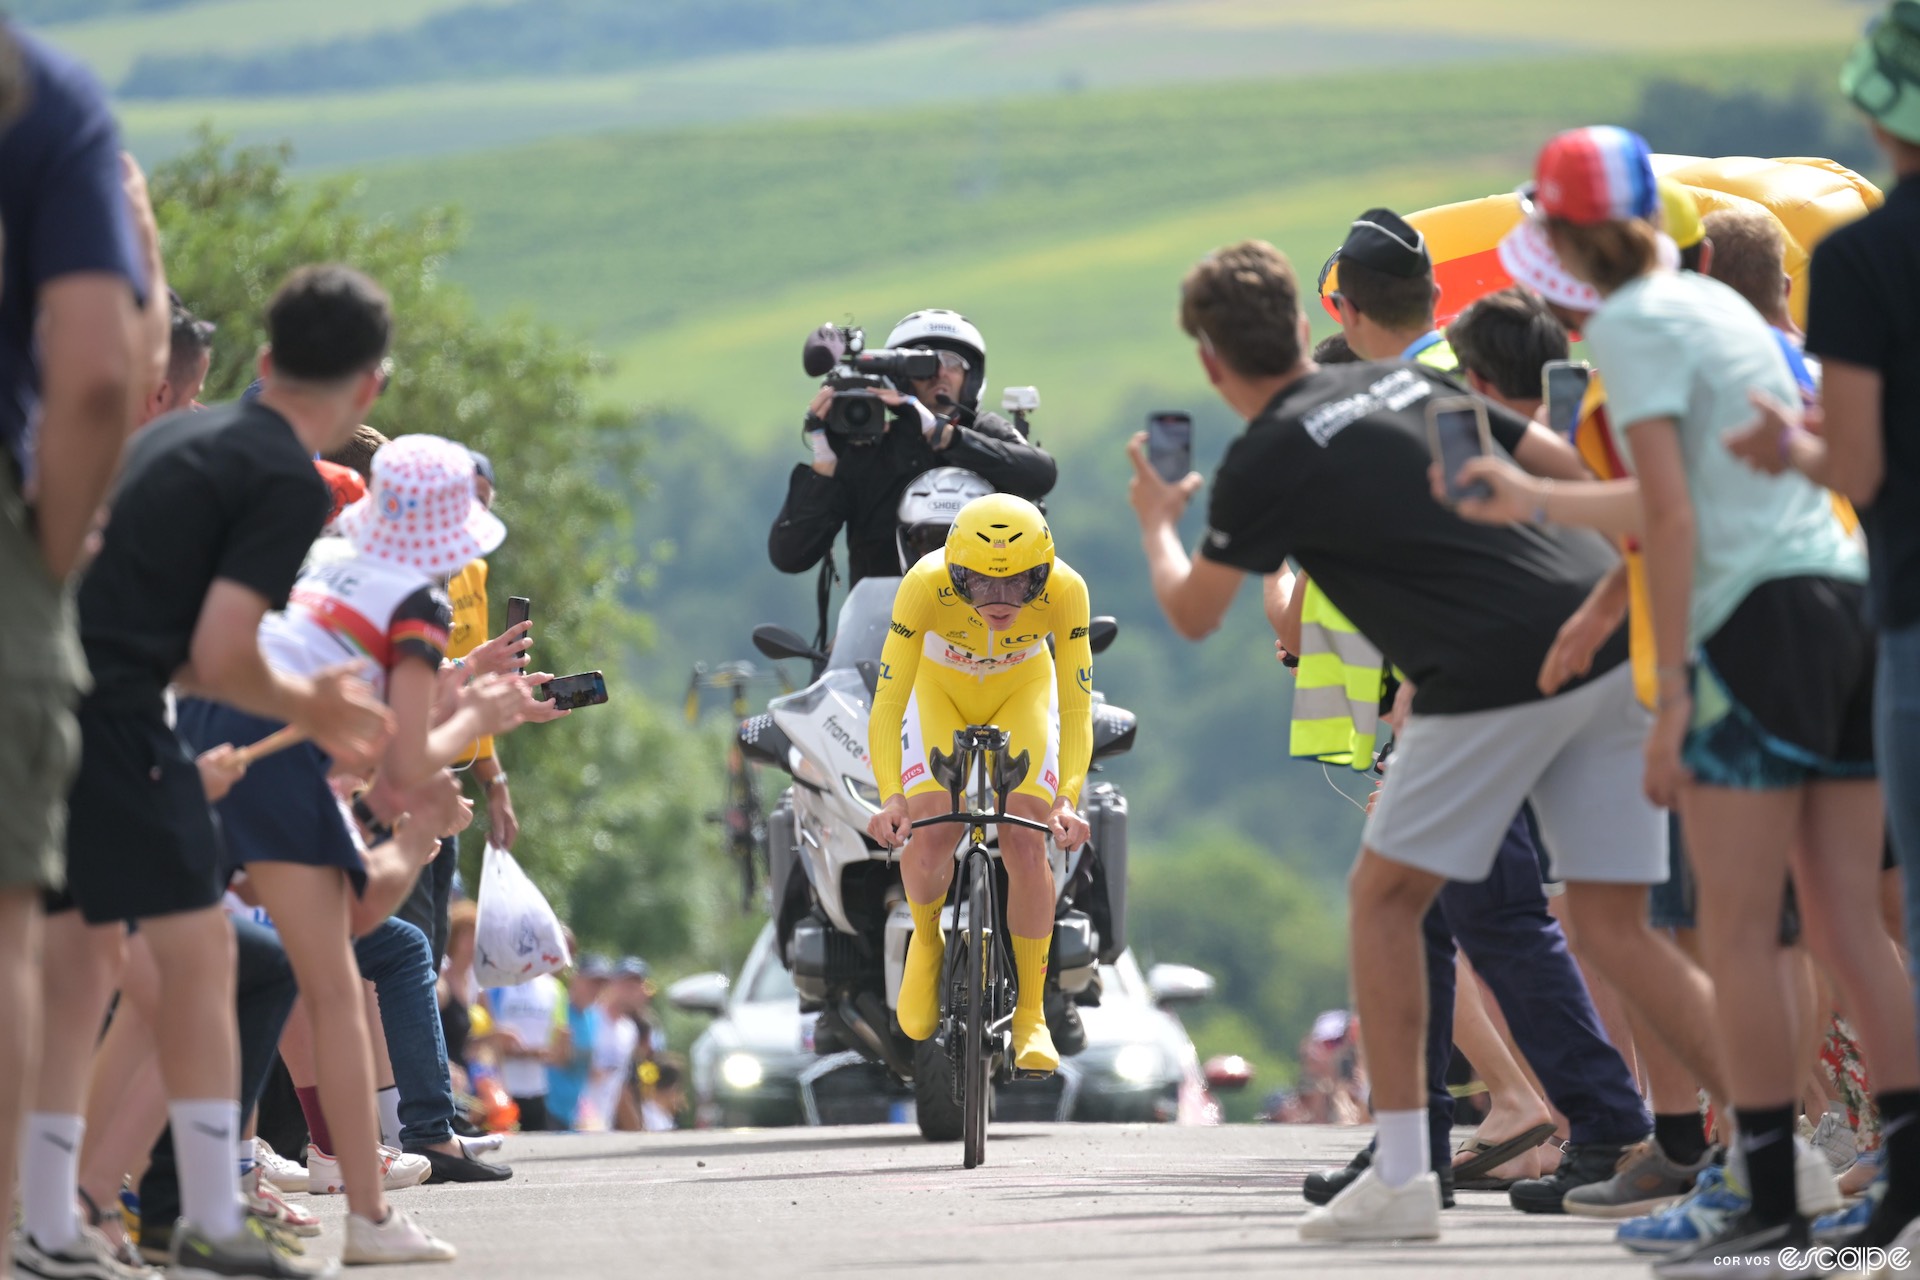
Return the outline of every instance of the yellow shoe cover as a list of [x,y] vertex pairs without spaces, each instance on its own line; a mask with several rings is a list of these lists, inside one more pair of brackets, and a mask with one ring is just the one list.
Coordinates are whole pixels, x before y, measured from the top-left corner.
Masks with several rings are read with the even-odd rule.
[[915,1041],[925,1040],[934,1034],[939,1022],[938,983],[944,957],[944,940],[937,928],[932,930],[915,930],[911,937],[898,998],[897,1016],[904,1034]]
[[1015,1066],[1019,1071],[1052,1072],[1058,1069],[1060,1060],[1043,1015],[1037,1012],[1029,1014],[1016,1010],[1012,1026]]

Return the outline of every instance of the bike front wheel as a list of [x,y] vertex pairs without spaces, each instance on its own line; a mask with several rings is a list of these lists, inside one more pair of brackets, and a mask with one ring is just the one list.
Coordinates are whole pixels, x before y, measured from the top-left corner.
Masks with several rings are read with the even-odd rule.
[[988,1035],[992,1022],[991,994],[996,990],[995,940],[989,930],[993,907],[993,880],[990,860],[983,856],[971,856],[966,863],[968,870],[968,1005],[966,1019],[966,1051],[961,1062],[964,1075],[963,1131],[965,1168],[972,1169],[985,1162],[990,1083]]

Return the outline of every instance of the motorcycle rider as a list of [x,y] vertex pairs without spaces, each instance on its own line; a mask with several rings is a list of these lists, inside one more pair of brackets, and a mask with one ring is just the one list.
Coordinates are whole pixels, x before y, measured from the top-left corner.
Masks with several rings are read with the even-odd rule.
[[981,476],[995,489],[1038,500],[1054,487],[1056,462],[1003,417],[978,407],[985,380],[986,344],[978,329],[962,316],[946,309],[923,309],[902,318],[886,339],[887,348],[929,348],[941,353],[941,368],[935,377],[880,390],[876,396],[889,407],[886,430],[876,442],[857,443],[831,433],[825,417],[834,392],[824,386],[809,405],[804,429],[813,453],[813,463],[795,466],[785,501],[770,531],[768,549],[773,566],[785,573],[803,573],[826,558],[842,525],[847,529],[850,585],[870,576],[896,575],[895,513],[910,480],[941,466],[963,467]]
[[[938,979],[944,955],[940,911],[953,875],[957,824],[912,830],[911,822],[948,811],[947,790],[930,775],[929,752],[969,725],[993,724],[1007,732],[1012,753],[1029,750],[1039,758],[1007,801],[1008,813],[1046,824],[1061,847],[1071,852],[1088,840],[1089,826],[1075,810],[1092,752],[1090,613],[1086,581],[1057,555],[1045,518],[1033,504],[1011,494],[994,494],[969,502],[955,517],[944,551],[926,555],[909,570],[897,591],[870,720],[869,753],[884,804],[868,825],[869,835],[890,849],[905,844],[901,876],[914,923],[896,1013],[907,1037],[925,1041],[939,1023]],[[1000,829],[1000,849],[1008,880],[1007,918],[1019,987],[1012,1028],[1016,1068],[1052,1072],[1060,1061],[1043,1016],[1043,999],[1054,914],[1054,891],[1043,835],[1010,825]],[[1058,649],[1057,660],[1045,643],[1050,633]]]
[[970,501],[994,493],[994,487],[978,474],[959,467],[941,467],[920,475],[910,482],[900,500],[895,529],[900,574],[904,576],[920,560],[927,555],[944,549],[954,518]]

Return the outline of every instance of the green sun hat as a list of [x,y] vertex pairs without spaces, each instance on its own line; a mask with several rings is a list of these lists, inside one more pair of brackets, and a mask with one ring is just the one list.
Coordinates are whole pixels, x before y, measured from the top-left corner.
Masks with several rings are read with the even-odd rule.
[[1870,25],[1866,37],[1855,47],[1840,75],[1840,88],[1850,101],[1891,135],[1920,146],[1920,0],[1896,0],[1887,13]]

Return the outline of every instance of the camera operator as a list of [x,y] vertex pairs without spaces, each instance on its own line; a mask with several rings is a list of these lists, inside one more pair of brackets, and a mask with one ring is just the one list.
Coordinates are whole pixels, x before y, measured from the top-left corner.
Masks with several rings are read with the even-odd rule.
[[847,531],[850,584],[870,576],[897,577],[896,514],[903,493],[914,478],[937,467],[962,467],[983,477],[996,489],[1036,501],[1052,489],[1057,476],[1055,461],[1003,417],[978,407],[987,363],[984,338],[967,319],[950,310],[930,309],[910,313],[888,335],[887,348],[930,348],[941,355],[938,374],[872,393],[888,408],[880,435],[857,439],[834,429],[829,411],[836,390],[824,386],[809,405],[804,428],[815,459],[794,469],[787,498],[770,531],[768,550],[773,565],[784,573],[803,573],[826,558],[842,525]]

